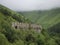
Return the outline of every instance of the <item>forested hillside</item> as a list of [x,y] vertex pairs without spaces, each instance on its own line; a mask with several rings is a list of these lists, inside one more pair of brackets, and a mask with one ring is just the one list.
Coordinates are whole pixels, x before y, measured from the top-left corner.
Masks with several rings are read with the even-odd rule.
[[[24,16],[22,16],[23,15],[11,10],[11,9],[7,8],[7,7],[0,5],[0,45],[60,45],[60,36],[59,35],[60,35],[60,32],[58,33],[57,32],[59,32],[57,31],[57,32],[56,31],[54,31],[55,30],[55,26],[52,27],[50,27],[51,29],[48,29],[47,30],[43,28],[43,30],[41,31],[41,33],[36,32],[34,30],[22,30],[22,29],[17,30],[17,29],[14,29],[12,28],[11,24],[13,21],[17,21],[17,22],[24,22],[24,23],[27,22],[27,23],[30,23],[30,21],[32,18],[29,20],[29,19],[26,19],[27,17],[26,18]],[[60,16],[59,13],[57,13],[58,14],[58,16],[56,16],[56,18],[54,18],[54,21],[56,21],[56,23],[60,21],[58,19],[60,19],[59,17]],[[43,19],[47,18],[47,17],[41,15],[41,17],[46,17],[42,19],[42,18],[41,18],[41,21],[43,21]],[[50,33],[51,31],[48,31],[48,30],[51,30],[53,28],[53,31],[52,31],[53,33]],[[33,23],[37,21],[37,23],[39,23],[40,24],[37,20],[37,18],[36,18],[36,21],[33,22]],[[44,23],[41,22],[41,24],[44,24]],[[59,28],[57,27],[56,30]],[[45,14],[46,16],[49,16]],[[55,17],[54,15],[53,17]],[[58,24],[56,24],[58,26]],[[31,15],[28,15],[31,16]],[[38,16],[38,17],[40,17]],[[51,18],[53,18],[51,17]],[[49,19],[51,19],[49,18]],[[47,19],[46,20],[47,21]],[[57,19],[55,20],[55,19]],[[53,22],[53,20],[52,21]],[[48,23],[49,24],[49,22]],[[60,28],[59,29],[60,30]],[[54,34],[52,35],[52,34]],[[46,12],[47,13],[47,12]],[[43,13],[42,13],[43,14]],[[35,15],[35,14],[34,14]],[[34,16],[33,16],[34,17]],[[57,21],[56,20],[57,20]],[[46,23],[45,24],[46,24]],[[59,24],[60,24],[60,23]],[[60,27],[60,26],[59,26]],[[56,33],[56,34],[55,33]],[[58,34],[59,34],[59,35]]]
[[31,11],[26,12],[22,12],[22,13],[25,17],[29,19],[33,22],[40,24],[46,29],[58,23],[60,23],[60,8],[56,8],[56,9],[47,10],[41,11],[33,11],[29,12]]

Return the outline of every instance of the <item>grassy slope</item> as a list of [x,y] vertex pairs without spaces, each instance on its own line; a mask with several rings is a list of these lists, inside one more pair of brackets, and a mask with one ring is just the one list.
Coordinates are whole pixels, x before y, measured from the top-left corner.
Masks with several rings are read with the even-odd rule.
[[60,8],[55,9],[43,11],[37,11],[27,12],[23,12],[23,15],[27,18],[31,20],[33,21],[31,22],[35,22],[42,25],[43,27],[47,29],[48,28],[60,22]]

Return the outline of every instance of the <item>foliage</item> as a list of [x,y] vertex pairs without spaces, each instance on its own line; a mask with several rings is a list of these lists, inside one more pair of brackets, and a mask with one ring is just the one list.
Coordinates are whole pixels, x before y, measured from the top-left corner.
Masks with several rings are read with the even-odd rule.
[[[59,18],[60,15],[59,15],[60,13],[59,12],[60,10],[57,12],[57,10],[52,11],[52,12],[48,13],[49,11],[48,12],[47,11],[46,12],[44,11],[42,12],[40,11],[35,13],[34,11],[34,14],[32,15],[33,17],[34,17],[35,20],[33,20],[33,22],[30,22],[30,20],[27,19],[25,19],[25,17],[20,14],[13,11],[1,5],[0,5],[0,45],[60,45],[60,36],[59,35],[60,35],[59,29],[60,30],[60,28],[59,28],[60,26],[59,25],[60,23],[59,23],[60,18]],[[33,29],[29,29],[30,30],[14,29],[11,27],[11,23],[15,21],[18,21],[18,22],[28,22],[28,23],[34,23],[35,20],[37,20],[37,23],[38,23],[38,21],[41,22],[41,24],[45,25],[43,27],[46,26],[46,27],[49,26],[49,28],[47,30],[43,28],[42,30],[41,33],[39,33],[35,31]],[[38,19],[35,19],[36,17],[40,17]],[[39,14],[39,16],[36,16],[36,15]],[[55,13],[58,15],[55,15]],[[34,19],[30,17],[31,19]],[[45,23],[45,21],[48,23]],[[46,15],[44,16],[44,14]],[[35,15],[35,16],[33,16],[33,15]],[[56,21],[56,23],[54,23]],[[47,26],[46,24],[48,24]],[[52,31],[53,33],[51,33]],[[32,13],[30,14],[31,15]],[[38,13],[36,14],[36,13]],[[42,14],[40,15],[40,14]],[[42,18],[43,17],[43,19]],[[38,20],[38,19],[40,19]],[[45,21],[44,20],[45,19]],[[50,22],[50,21],[52,21]],[[56,26],[55,25],[56,24]],[[49,30],[51,30],[49,31]],[[56,33],[56,35],[55,34]],[[43,13],[44,13],[44,14]],[[50,16],[51,15],[51,16]],[[35,16],[36,16],[36,17]],[[52,19],[53,19],[53,20]],[[56,20],[57,20],[57,21]],[[48,24],[49,23],[49,24]],[[54,24],[53,23],[54,23]],[[50,24],[51,24],[51,25]],[[49,25],[50,25],[50,26]],[[58,30],[57,30],[58,29]],[[51,34],[50,33],[51,33]],[[52,35],[52,36],[51,36]]]
[[44,29],[46,29],[53,26],[54,25],[58,23],[60,23],[60,8],[56,8],[56,9],[47,10],[39,11],[34,11],[22,12],[22,13],[26,18],[30,20],[34,23],[36,23],[42,25]]
[[4,35],[5,34],[1,34],[0,32],[0,45],[10,45],[8,41]]

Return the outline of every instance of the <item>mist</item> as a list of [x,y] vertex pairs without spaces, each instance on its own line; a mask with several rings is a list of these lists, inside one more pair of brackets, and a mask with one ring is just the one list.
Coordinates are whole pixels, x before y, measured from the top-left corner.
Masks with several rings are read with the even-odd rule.
[[0,4],[1,4],[13,10],[18,11],[26,11],[39,10],[46,10],[54,8],[60,7],[60,0],[0,0]]

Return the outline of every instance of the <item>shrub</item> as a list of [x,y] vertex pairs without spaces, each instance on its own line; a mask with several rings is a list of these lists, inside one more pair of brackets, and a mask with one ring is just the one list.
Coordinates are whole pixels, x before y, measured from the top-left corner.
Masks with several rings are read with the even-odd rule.
[[0,33],[0,45],[10,45],[8,41],[4,35]]

